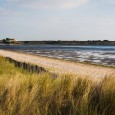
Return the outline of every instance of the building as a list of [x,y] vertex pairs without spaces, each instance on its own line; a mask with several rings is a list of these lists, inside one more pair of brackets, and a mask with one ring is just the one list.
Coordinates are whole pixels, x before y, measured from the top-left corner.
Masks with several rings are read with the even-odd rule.
[[6,38],[6,41],[9,42],[15,42],[17,40],[13,38]]
[[2,42],[6,44],[14,44],[16,41],[16,39],[12,38],[5,38],[7,39],[3,39]]

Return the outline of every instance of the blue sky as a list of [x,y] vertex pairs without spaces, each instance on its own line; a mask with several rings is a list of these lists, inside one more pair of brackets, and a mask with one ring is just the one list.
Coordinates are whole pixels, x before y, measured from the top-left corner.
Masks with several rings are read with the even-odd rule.
[[19,40],[104,40],[106,39],[115,41],[115,0],[0,0],[0,39],[2,39],[8,37],[15,38]]

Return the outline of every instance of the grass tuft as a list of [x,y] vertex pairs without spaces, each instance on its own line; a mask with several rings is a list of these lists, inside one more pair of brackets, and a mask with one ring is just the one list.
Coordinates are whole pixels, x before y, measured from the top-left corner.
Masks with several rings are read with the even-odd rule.
[[23,69],[17,68],[12,64],[5,60],[4,58],[0,57],[0,114],[3,115],[26,115],[24,114],[31,115],[114,115],[115,113],[115,76],[105,77],[102,81],[98,82],[93,81],[88,78],[82,76],[78,77],[77,76],[67,75],[59,76],[59,77],[55,79],[48,73],[35,74],[31,74]]

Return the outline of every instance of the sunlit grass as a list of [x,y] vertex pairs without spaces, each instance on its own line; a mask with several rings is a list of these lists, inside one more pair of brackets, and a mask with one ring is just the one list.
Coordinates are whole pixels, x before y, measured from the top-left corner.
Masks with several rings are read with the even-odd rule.
[[17,68],[12,64],[6,61],[5,60],[5,59],[0,57],[0,115],[114,115],[115,113],[115,77],[113,76],[107,77],[101,81],[99,82],[95,82],[91,80],[88,78],[69,75],[64,75],[54,79],[49,73],[35,74],[31,74],[24,70]]

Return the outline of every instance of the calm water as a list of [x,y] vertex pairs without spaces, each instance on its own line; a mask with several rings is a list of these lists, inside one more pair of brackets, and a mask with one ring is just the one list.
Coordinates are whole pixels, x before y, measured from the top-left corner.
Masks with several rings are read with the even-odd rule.
[[115,46],[72,46],[68,45],[70,46],[60,45],[16,45],[18,46],[13,45],[9,46],[1,45],[0,48],[1,49],[13,50],[21,52],[30,53],[28,54],[40,55],[49,57],[53,57],[61,59],[77,61],[84,62],[88,62],[100,64],[105,65],[111,66],[115,66]]

